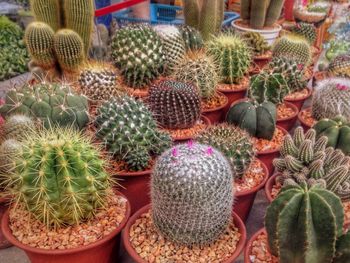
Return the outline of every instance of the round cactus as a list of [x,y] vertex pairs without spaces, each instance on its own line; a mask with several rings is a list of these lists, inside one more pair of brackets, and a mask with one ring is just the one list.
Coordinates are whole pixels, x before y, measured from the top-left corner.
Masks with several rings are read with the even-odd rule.
[[343,54],[345,55],[340,55],[336,57],[331,61],[329,65],[328,70],[333,76],[340,77],[350,78],[350,54]]
[[179,145],[167,151],[157,160],[151,179],[151,191],[152,217],[154,225],[164,237],[176,243],[187,245],[206,245],[212,243],[225,231],[232,217],[233,193],[234,193],[233,182],[230,166],[225,157],[216,150],[209,146],[191,143]]
[[[8,139],[4,141],[3,141],[0,146],[0,185],[3,186],[8,182],[8,178],[5,177],[10,176],[16,167],[16,164],[15,157],[21,153],[22,149],[22,144],[18,141],[14,139]],[[3,182],[1,180],[2,178]]]
[[248,44],[252,49],[254,54],[257,56],[258,55],[262,55],[269,51],[271,47],[270,47],[268,43],[265,39],[260,33],[256,32],[246,32],[241,35],[241,36]]
[[229,161],[233,172],[234,177],[241,180],[246,172],[255,156],[253,145],[250,136],[244,131],[237,127],[225,124],[220,124],[218,125],[210,127],[200,134],[196,139],[200,143],[209,145],[217,149],[222,152]]
[[21,141],[26,135],[29,132],[34,129],[35,125],[34,121],[29,117],[28,116],[17,114],[19,115],[13,115],[8,118],[4,124],[2,128],[3,128],[3,135],[5,139],[13,139]]
[[204,44],[204,42],[200,32],[196,29],[190,26],[186,25],[183,25],[179,28],[182,35],[183,40],[184,40],[186,51],[195,51],[200,49],[203,48]]
[[156,121],[162,126],[169,129],[185,129],[193,127],[200,118],[201,114],[201,106],[199,94],[197,87],[190,83],[185,83],[173,80],[162,80],[150,88],[149,95],[149,99],[148,103]]
[[312,45],[315,41],[317,37],[317,33],[316,28],[313,24],[301,22],[302,23],[297,23],[296,25],[292,27],[291,31],[295,34],[299,35],[307,39],[310,44]]

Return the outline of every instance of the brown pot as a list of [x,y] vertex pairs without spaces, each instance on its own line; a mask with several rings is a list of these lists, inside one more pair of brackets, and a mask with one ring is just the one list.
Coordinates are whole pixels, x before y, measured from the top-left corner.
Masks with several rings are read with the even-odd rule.
[[293,115],[285,118],[277,118],[277,122],[276,124],[280,127],[288,131],[290,131],[294,126],[297,120],[298,115],[299,111],[297,107],[293,104],[288,102],[284,102],[284,103],[287,107],[292,109],[294,113]]
[[263,233],[267,234],[265,228],[262,228],[254,234],[248,242],[244,250],[244,263],[252,263],[252,262],[249,257],[252,251],[253,246],[253,242],[256,240],[259,235]]
[[302,114],[302,113],[306,111],[311,110],[310,106],[309,108],[307,108],[299,112],[298,116],[298,120],[303,128],[305,133],[307,131],[312,127],[304,120],[306,119],[303,119]]
[[[32,263],[67,263],[94,262],[105,263],[116,262],[118,255],[120,239],[120,235],[119,235],[129,219],[130,213],[130,206],[128,201],[127,203],[127,208],[125,216],[118,228],[107,236],[100,240],[88,245],[77,248],[60,250],[50,250],[35,248],[24,244],[17,240],[17,238],[13,236],[12,232],[9,226],[9,211],[6,211],[2,220],[2,230],[6,238],[15,246],[25,251],[25,252]],[[125,196],[116,191],[117,195]]]
[[297,108],[299,112],[302,108],[306,100],[310,98],[312,94],[311,88],[310,90],[308,87],[307,91],[308,89],[308,93],[305,97],[299,98],[285,98],[284,101],[294,105],[297,107]]
[[[172,138],[174,142],[184,142],[189,140],[194,139],[195,136],[189,136],[191,135],[185,136],[173,136],[171,135]],[[210,126],[211,124],[210,120],[207,117],[203,116],[201,118],[204,124],[206,124],[206,126]],[[142,206],[138,208],[140,208],[149,203],[149,202],[145,204]]]
[[220,92],[217,92],[220,96],[224,96],[225,98],[225,102],[221,105],[215,108],[203,110],[202,113],[202,115],[206,117],[210,120],[211,124],[215,124],[219,122],[223,119],[224,114],[224,110],[226,106],[228,103],[228,99],[225,95]]
[[[0,198],[0,225],[1,225],[2,218],[4,215],[8,207],[8,200],[5,198]],[[1,226],[0,229],[0,249],[8,248],[9,247],[13,245],[5,238],[5,237],[2,231]],[[3,118],[1,117],[0,117],[1,119]]]
[[268,51],[267,54],[265,54],[258,56],[254,57],[254,62],[261,71],[271,60],[272,58],[272,52]]
[[266,183],[265,188],[264,187],[266,197],[270,203],[274,200],[274,199],[271,194],[272,192],[273,186],[274,186],[276,182],[276,178],[279,174],[280,173],[276,173],[268,179]]
[[[122,234],[123,244],[126,250],[133,260],[138,263],[149,263],[143,259],[137,254],[130,241],[130,229],[131,227],[140,216],[144,213],[150,210],[151,206],[152,205],[148,205],[142,208],[133,215],[128,222]],[[238,229],[241,235],[241,237],[237,245],[236,250],[232,256],[228,259],[222,262],[225,263],[230,263],[234,262],[237,257],[239,256],[243,249],[246,241],[246,229],[244,224],[237,214],[233,213],[233,220],[235,225]]]

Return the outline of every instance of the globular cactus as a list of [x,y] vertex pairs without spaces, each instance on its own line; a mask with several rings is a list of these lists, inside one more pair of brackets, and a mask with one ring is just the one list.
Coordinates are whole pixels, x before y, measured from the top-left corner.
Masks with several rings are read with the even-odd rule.
[[211,98],[215,95],[219,77],[217,73],[217,67],[212,57],[207,55],[202,51],[195,52],[188,52],[183,60],[182,59],[173,73],[174,78],[179,81],[186,82],[191,82],[197,86],[200,91],[200,96],[205,99]]
[[235,126],[224,124],[220,124],[218,125],[212,126],[207,129],[196,137],[196,141],[202,144],[209,145],[220,151],[228,160],[234,173],[235,177],[234,179],[242,179],[245,173],[254,159],[255,155],[253,144],[251,139],[248,133]]
[[67,29],[62,29],[57,32],[54,37],[54,47],[58,62],[63,70],[69,72],[77,72],[85,60],[84,47],[82,40],[79,35],[75,32],[71,30]]
[[182,25],[179,29],[182,35],[183,41],[184,39],[185,47],[186,51],[195,51],[200,49],[203,48],[204,44],[204,42],[200,32],[196,29],[190,26],[186,25]]
[[49,227],[57,227],[68,225],[78,224],[93,217],[97,211],[97,208],[102,207],[106,204],[106,197],[111,190],[110,183],[110,178],[104,169],[105,161],[100,158],[101,155],[98,149],[93,146],[91,141],[78,132],[70,129],[53,128],[29,135],[22,145],[22,150],[16,159],[16,167],[14,172],[7,181],[10,191],[18,204],[22,203],[35,217]]
[[329,190],[338,195],[342,200],[350,200],[350,157],[343,154],[341,150],[336,150],[331,147],[326,148],[328,140],[326,136],[322,136],[316,139],[316,131],[310,128],[305,134],[301,126],[295,129],[294,136],[286,135],[280,148],[281,158],[277,158],[272,161],[278,173],[282,174],[276,180],[285,185],[294,185],[304,183],[310,185],[319,184],[324,186]]
[[276,40],[272,49],[274,57],[283,57],[295,60],[298,64],[302,64],[308,66],[311,62],[311,58],[312,56],[310,44],[308,42],[305,38],[292,34],[288,34]]
[[171,145],[171,141],[170,136],[157,130],[157,126],[152,116],[152,114],[143,103],[125,95],[110,99],[102,104],[97,110],[97,116],[95,122],[97,128],[96,137],[100,139],[109,151],[113,154],[117,161],[125,161],[129,169],[137,171],[146,169],[150,163],[152,157],[160,154]]
[[5,104],[0,107],[0,113],[5,117],[11,114],[24,114],[43,122],[44,126],[47,128],[57,125],[62,126],[72,126],[77,129],[82,129],[89,123],[88,105],[86,97],[74,94],[68,85],[55,83],[50,84],[46,83],[41,83],[31,86],[24,86],[19,90],[13,89],[8,92],[5,99]]
[[30,55],[33,59],[34,63],[45,69],[49,69],[55,66],[56,60],[54,50],[54,32],[51,27],[44,23],[40,22],[32,22],[26,29],[24,38]]
[[350,103],[349,105],[350,97],[350,80],[345,78],[330,78],[319,82],[314,91],[312,102],[312,117],[318,120],[325,118],[333,118],[339,115],[343,116],[350,122]]
[[151,86],[149,93],[148,103],[156,121],[164,128],[173,129],[185,129],[193,127],[200,118],[201,114],[201,105],[199,93],[197,87],[192,84],[173,80],[163,80]]
[[33,120],[29,117],[25,115],[19,114],[15,115],[13,115],[8,118],[5,122],[2,127],[3,131],[3,137],[5,140],[10,139],[14,139],[19,141],[23,140],[30,131],[35,129],[35,124]]
[[348,53],[350,48],[350,42],[345,40],[339,39],[335,40],[331,40],[329,43],[329,48],[327,48],[325,55],[329,62],[330,61],[331,61],[336,57],[340,55],[343,55]]
[[1,143],[0,148],[0,187],[5,187],[7,182],[8,182],[8,178],[7,177],[13,172],[16,167],[16,164],[15,157],[21,153],[22,149],[22,144],[18,141],[15,139],[7,139]]
[[115,64],[121,72],[127,85],[137,88],[144,88],[159,76],[163,70],[165,61],[163,45],[160,38],[154,30],[148,26],[142,25],[131,26],[118,30],[115,35],[112,42],[112,55]]
[[190,142],[187,144],[182,144],[168,150],[159,157],[156,163],[151,179],[151,200],[152,206],[151,215],[156,229],[166,238],[176,243],[184,245],[209,245],[225,232],[232,217],[232,209],[234,193],[234,183],[229,163],[221,153],[209,146]]
[[272,139],[276,128],[276,117],[277,112],[275,104],[271,102],[266,101],[261,104],[255,102],[247,101],[243,101],[235,104],[230,108],[226,116],[226,120],[229,124],[233,124],[248,132],[252,136],[259,138],[270,140]]
[[238,83],[244,76],[248,72],[251,62],[251,53],[245,42],[238,36],[233,35],[229,34],[223,34],[212,38],[207,44],[207,49],[208,53],[212,56],[219,65],[220,74],[220,78],[226,83],[232,84],[233,83]]
[[350,78],[350,54],[343,54],[345,55],[340,55],[336,57],[331,61],[329,65],[328,70],[333,76],[337,77],[341,77]]
[[293,33],[301,36],[307,39],[311,46],[312,45],[313,45],[317,37],[317,33],[316,28],[313,24],[301,22],[302,23],[297,23],[296,25],[291,28],[291,32],[293,32]]
[[62,18],[61,15],[61,0],[30,0],[30,5],[36,21],[45,23],[55,31],[59,30],[63,24]]
[[241,36],[243,40],[247,42],[249,46],[252,50],[255,56],[256,55],[257,56],[265,54],[271,48],[268,43],[265,39],[260,33],[256,32],[246,32],[241,35]]

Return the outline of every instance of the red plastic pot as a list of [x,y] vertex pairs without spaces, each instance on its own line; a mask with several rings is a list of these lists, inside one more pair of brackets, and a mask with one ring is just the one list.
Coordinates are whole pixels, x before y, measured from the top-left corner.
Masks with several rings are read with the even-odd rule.
[[293,9],[294,5],[294,0],[285,0],[284,5],[284,18],[288,21],[294,21]]
[[263,180],[260,184],[253,188],[249,190],[237,192],[236,193],[235,195],[234,210],[239,217],[240,217],[245,223],[249,215],[255,199],[256,195],[259,190],[263,188],[266,182],[269,177],[269,172],[265,164],[260,161],[264,172],[264,178]]
[[244,263],[252,263],[254,262],[250,260],[250,255],[252,251],[253,245],[253,243],[257,238],[260,234],[265,233],[267,235],[265,228],[261,228],[263,229],[258,230],[251,238],[248,242],[244,250]]
[[298,116],[298,120],[303,128],[305,133],[307,131],[312,127],[302,118],[302,112],[309,110],[311,110],[311,108],[306,108],[308,109],[305,109],[299,112]]
[[220,92],[216,92],[220,95],[225,97],[225,103],[217,107],[216,108],[203,110],[202,115],[206,117],[210,120],[211,124],[215,124],[221,121],[224,115],[224,110],[227,104],[228,104],[228,100],[226,96]]
[[294,113],[292,116],[284,118],[278,118],[276,124],[280,127],[288,131],[290,131],[294,126],[297,120],[299,111],[297,107],[293,104],[288,102],[284,102],[284,103],[287,107],[292,109]]
[[266,197],[270,203],[274,200],[274,199],[271,194],[272,192],[273,186],[274,186],[276,182],[276,178],[279,174],[280,173],[276,173],[268,179],[266,183],[265,188],[264,187]]
[[271,60],[272,58],[272,54],[270,51],[269,54],[270,55],[264,56],[265,55],[254,57],[254,62],[261,71]]
[[[131,227],[140,216],[150,210],[151,206],[150,204],[146,206],[145,206],[138,211],[131,217],[126,226],[123,232],[122,236],[123,244],[126,250],[133,260],[137,263],[148,263],[148,262],[141,258],[136,252],[132,246],[131,242],[130,241],[130,229]],[[236,250],[230,258],[224,261],[221,262],[225,263],[230,263],[234,262],[237,257],[239,256],[243,249],[246,241],[247,236],[246,235],[246,229],[244,224],[240,218],[237,214],[233,213],[233,220],[235,225],[238,229],[240,234],[241,234],[241,237],[236,247]]]
[[[194,139],[194,136],[186,136],[178,137],[172,136],[173,141],[176,142],[184,142],[189,140]],[[211,123],[209,119],[207,117],[203,116],[201,118],[205,125],[206,124],[207,126],[211,125]],[[149,202],[145,204],[142,206],[138,208],[140,208],[149,203],[151,202]]]
[[[0,198],[0,223],[1,225],[2,218],[4,215],[8,207],[7,202],[9,201],[5,198]],[[8,248],[9,247],[13,245],[5,238],[5,237],[3,233],[1,227],[0,230],[0,249]],[[0,118],[2,119],[1,116]]]
[[[100,240],[91,244],[77,248],[61,250],[49,250],[36,248],[28,246],[20,242],[13,235],[9,225],[9,213],[7,210],[2,219],[2,230],[5,236],[12,244],[21,249],[24,250],[32,263],[69,263],[92,262],[107,263],[116,262],[118,255],[120,239],[120,235],[119,235],[129,219],[130,213],[130,205],[127,201],[127,207],[126,214],[119,227],[107,236]],[[117,195],[125,196],[116,191]]]
[[302,108],[306,100],[310,98],[312,94],[312,92],[308,87],[308,93],[305,97],[301,98],[285,98],[284,101],[294,105],[297,107],[297,108],[299,112]]
[[224,109],[224,115],[222,116],[226,116],[226,114],[228,111],[232,103],[236,101],[245,97],[247,93],[249,83],[249,79],[247,85],[241,85],[241,88],[234,90],[233,90],[221,88],[219,87],[225,85],[231,85],[229,84],[220,84],[218,88],[218,90],[226,96],[228,100],[228,102]]

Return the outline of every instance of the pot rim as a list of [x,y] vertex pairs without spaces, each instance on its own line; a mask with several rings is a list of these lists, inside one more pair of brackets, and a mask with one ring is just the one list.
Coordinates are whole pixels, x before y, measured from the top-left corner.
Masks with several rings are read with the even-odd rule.
[[274,29],[255,29],[248,27],[243,27],[237,24],[237,22],[241,22],[244,20],[240,19],[239,19],[232,21],[231,25],[236,28],[242,31],[248,31],[262,33],[277,33],[281,31],[282,30],[282,26],[277,23],[274,24]]
[[301,124],[306,127],[311,128],[312,126],[311,127],[308,123],[307,124],[303,118],[302,119],[301,113],[307,111],[307,110],[311,110],[311,107],[307,107],[307,108],[301,110],[298,115],[298,119]]
[[[129,236],[130,230],[131,227],[140,216],[142,214],[146,212],[151,209],[151,204],[149,204],[141,208],[131,216],[128,222],[123,231],[122,236],[122,241],[126,250],[130,256],[133,260],[139,263],[148,263],[148,262],[141,258],[136,252],[132,246],[130,242]],[[238,229],[241,236],[236,247],[236,249],[232,256],[223,262],[224,263],[229,263],[234,261],[240,254],[245,246],[247,235],[245,226],[243,222],[235,212],[232,214],[235,225]]]
[[225,103],[222,103],[224,104],[218,106],[215,108],[208,109],[206,110],[202,110],[202,114],[204,113],[208,113],[220,110],[224,108],[225,108],[228,103],[228,98],[221,92],[217,90],[216,93],[221,96],[224,97],[225,97]]
[[286,102],[290,102],[288,103],[294,102],[306,100],[310,97],[311,97],[312,93],[311,89],[307,87],[304,88],[304,89],[306,88],[308,91],[307,95],[305,97],[299,98],[293,98],[287,99],[289,98],[284,98],[285,103]]
[[249,240],[244,250],[244,262],[247,263],[251,263],[249,256],[252,248],[253,243],[260,234],[264,233],[268,234],[266,232],[266,230],[263,226],[263,228],[259,229]]
[[[175,142],[179,142],[193,139],[196,136],[191,136],[187,135],[189,136],[177,137],[172,137],[172,140]],[[200,119],[205,123],[203,124],[207,124],[205,125],[209,126],[211,125],[210,119],[203,115],[202,114]]]
[[22,243],[13,235],[11,230],[9,226],[9,209],[5,212],[1,221],[1,229],[5,237],[10,243],[26,252],[38,254],[49,255],[63,255],[79,253],[102,245],[110,240],[119,234],[122,230],[126,224],[130,216],[131,212],[131,208],[130,203],[126,196],[118,191],[115,190],[114,193],[125,198],[126,202],[126,212],[124,217],[118,227],[109,234],[103,238],[97,241],[87,245],[75,248],[59,250],[57,249],[47,249],[37,248],[26,245]]
[[291,116],[282,118],[277,118],[276,123],[278,122],[291,120],[297,117],[299,113],[299,109],[293,104],[287,101],[285,101],[282,103],[280,104],[285,104],[288,108],[292,108],[294,112],[295,113]]
[[279,172],[275,172],[267,181],[265,185],[265,193],[266,197],[270,204],[274,199],[275,198],[272,198],[271,192],[274,185],[275,185],[276,181],[276,177],[280,174]]

